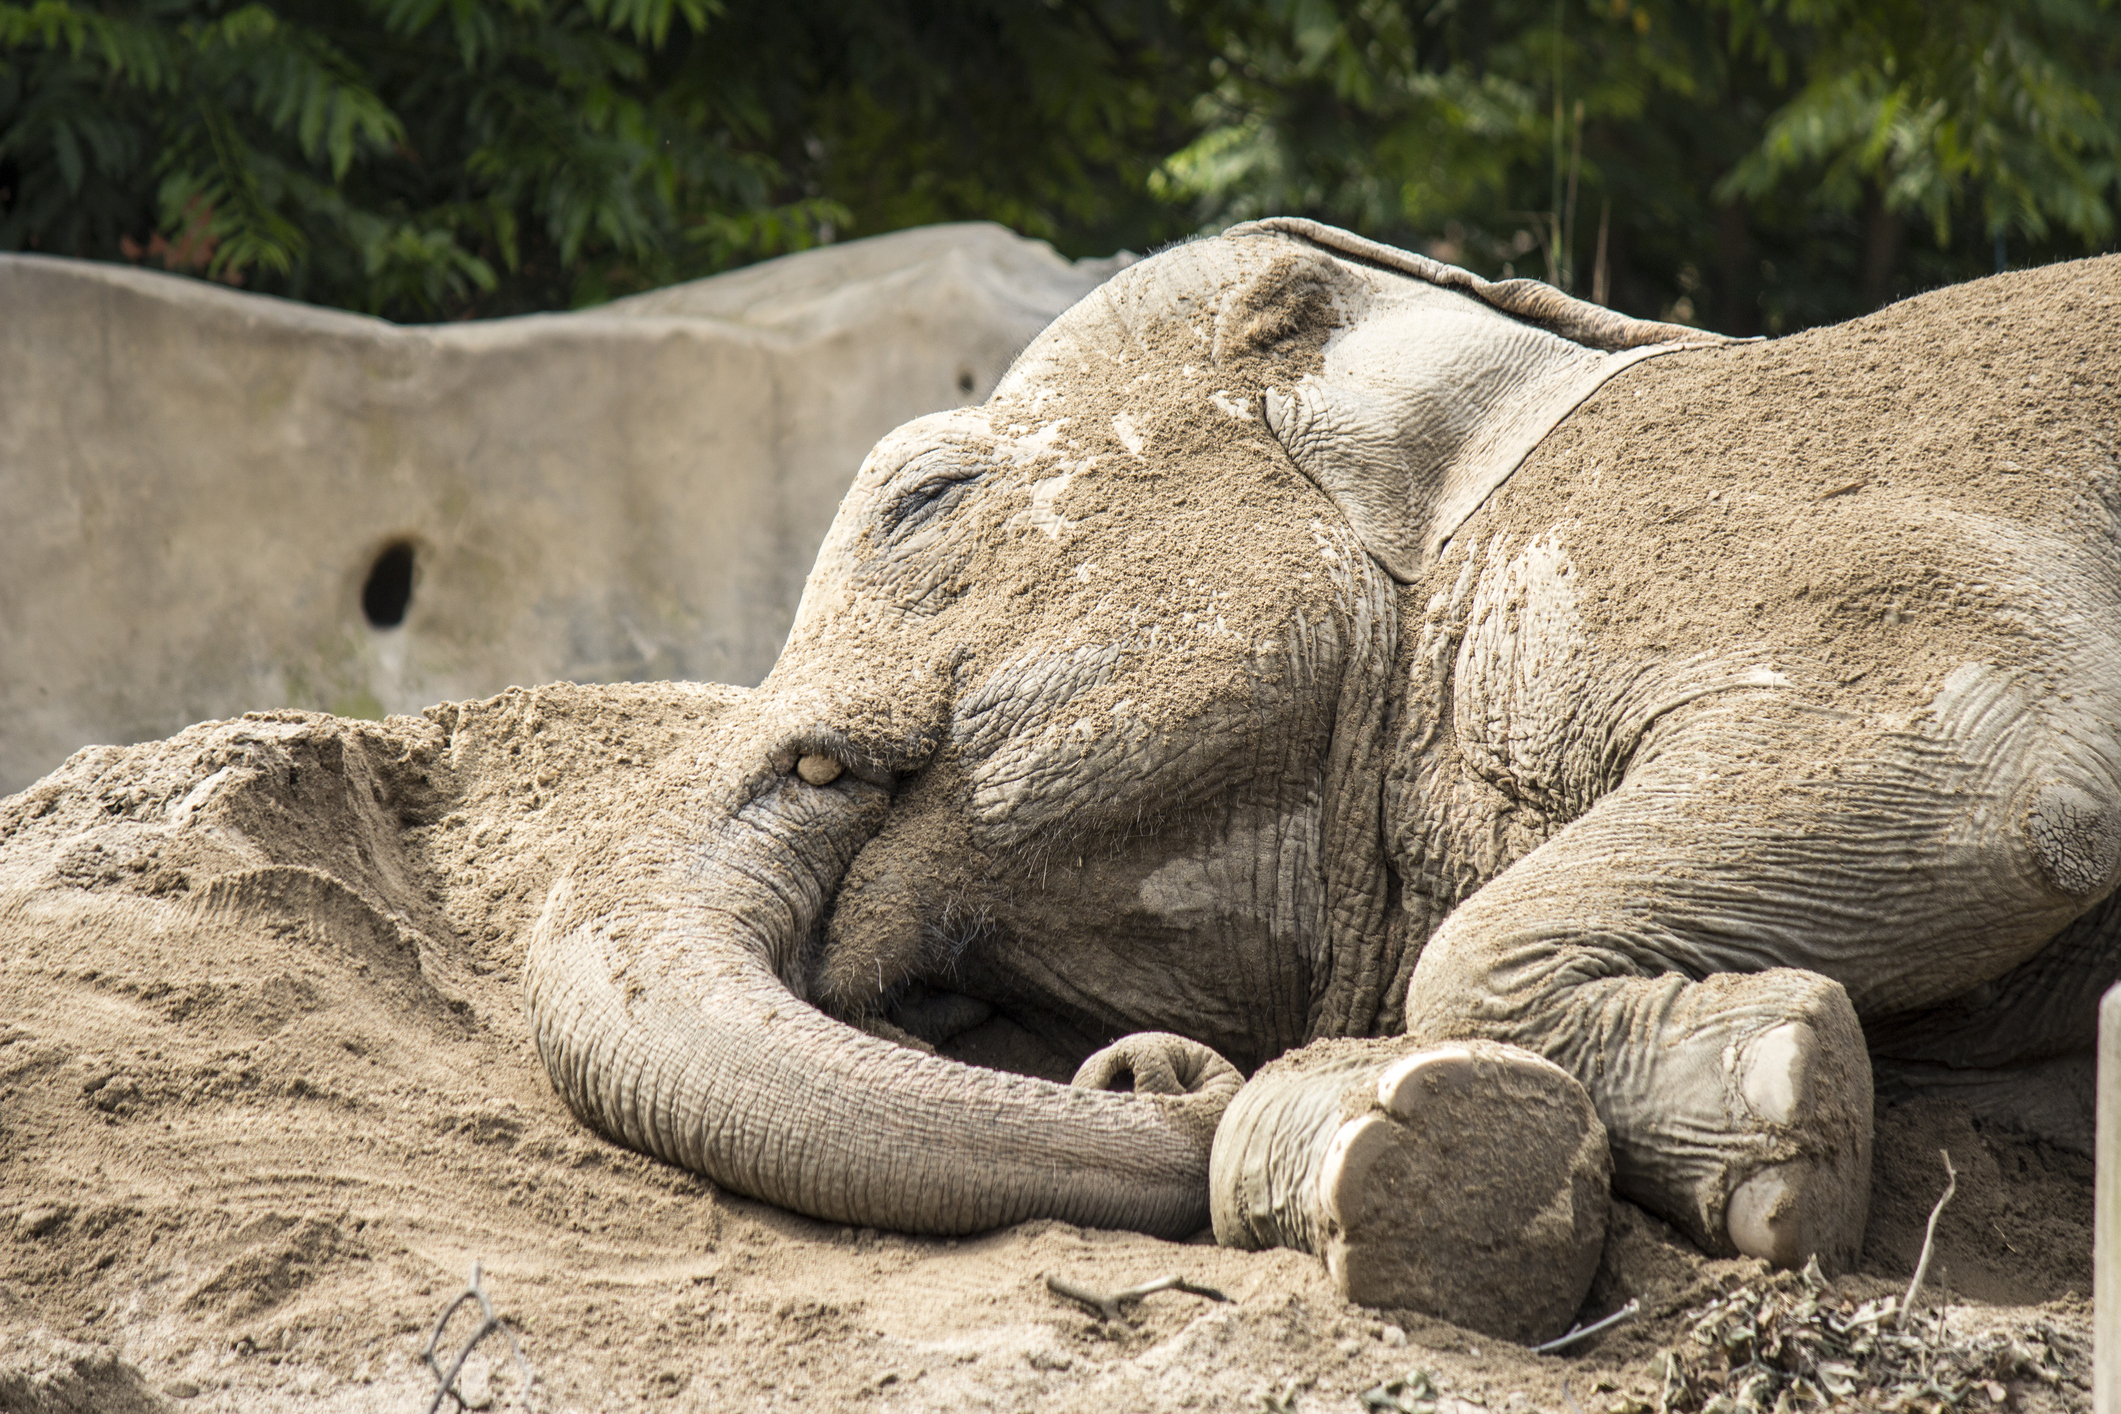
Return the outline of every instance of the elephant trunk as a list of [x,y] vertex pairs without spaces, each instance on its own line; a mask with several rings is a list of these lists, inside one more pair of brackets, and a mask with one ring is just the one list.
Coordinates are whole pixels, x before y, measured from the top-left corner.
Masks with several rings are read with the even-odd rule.
[[1194,1095],[1111,1093],[978,1068],[898,1046],[845,1025],[804,1002],[789,986],[849,863],[889,809],[886,791],[848,776],[822,788],[785,775],[711,826],[702,845],[627,840],[556,884],[530,941],[525,980],[536,1043],[556,1088],[579,1117],[611,1138],[707,1176],[727,1189],[825,1220],[913,1232],[967,1234],[1037,1217],[1183,1237],[1207,1225],[1207,1157],[1216,1120],[1237,1079]]

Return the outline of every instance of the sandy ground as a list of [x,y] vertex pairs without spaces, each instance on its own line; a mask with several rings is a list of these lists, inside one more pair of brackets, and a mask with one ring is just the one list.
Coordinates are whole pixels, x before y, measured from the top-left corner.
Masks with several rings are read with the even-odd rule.
[[[375,724],[283,713],[203,726],[163,743],[89,750],[0,812],[0,1411],[426,1410],[436,1385],[419,1361],[431,1324],[477,1262],[535,1377],[527,1405],[541,1410],[838,1408],[1000,1410],[1361,1409],[1360,1394],[1420,1370],[1439,1393],[1420,1407],[1590,1411],[1654,1408],[1663,1349],[1687,1342],[1687,1310],[1763,1273],[1756,1263],[1706,1261],[1646,1214],[1620,1204],[1588,1317],[1640,1297],[1646,1317],[1561,1356],[1539,1356],[1423,1316],[1348,1307],[1312,1259],[1036,1223],[965,1241],[929,1240],[826,1226],[724,1195],[704,1181],[608,1144],[577,1125],[552,1094],[530,1044],[517,985],[523,928],[584,815],[613,807],[644,762],[730,698],[727,688],[555,686]],[[2083,1408],[2090,1285],[2091,1164],[2083,1157],[1977,1125],[1961,1105],[1920,1098],[1882,1110],[1872,1225],[1863,1267],[1836,1290],[1862,1300],[1904,1285],[1950,1150],[1963,1178],[1941,1228],[1933,1284],[1956,1328],[2055,1332],[2065,1378],[1998,1385],[2015,1408]],[[1107,1291],[1169,1272],[1221,1290],[1228,1302],[1164,1291],[1107,1321],[1047,1290],[1046,1273]],[[473,1357],[463,1386],[475,1407],[525,1408],[522,1380],[498,1340]]]

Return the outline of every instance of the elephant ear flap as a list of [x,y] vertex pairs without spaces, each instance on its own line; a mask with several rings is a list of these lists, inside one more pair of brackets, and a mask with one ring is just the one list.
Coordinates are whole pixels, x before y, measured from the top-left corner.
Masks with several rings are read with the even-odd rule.
[[1267,389],[1262,400],[1266,424],[1298,469],[1334,501],[1373,558],[1401,583],[1417,580],[1457,531],[1554,427],[1603,382],[1637,361],[1682,347],[1674,341],[1610,351],[1590,348],[1457,292],[1378,273],[1379,288],[1364,317],[1335,337],[1324,350],[1320,369],[1289,386]]
[[1264,422],[1296,467],[1336,504],[1372,558],[1400,583],[1414,583],[1437,558],[1457,530],[1517,468],[1539,442],[1589,394],[1623,368],[1676,346],[1650,346],[1610,353],[1589,350],[1488,310],[1404,309],[1377,315],[1343,339],[1322,373],[1263,393]]
[[1263,396],[1264,422],[1297,468],[1335,503],[1368,553],[1398,581],[1411,582],[1420,572],[1426,499],[1415,472],[1420,453],[1405,446],[1392,409],[1355,384],[1306,379],[1290,390],[1268,389]]
[[1418,579],[1456,532],[1559,422],[1606,379],[1639,360],[1675,350],[1730,342],[1703,331],[1627,318],[1530,280],[1496,282],[1311,221],[1278,218],[1231,228],[1228,238],[1297,238],[1331,258],[1364,286],[1359,294],[1338,294],[1337,308],[1359,311],[1322,346],[1319,371],[1263,395],[1265,421],[1296,467],[1334,501],[1373,558],[1401,583]]

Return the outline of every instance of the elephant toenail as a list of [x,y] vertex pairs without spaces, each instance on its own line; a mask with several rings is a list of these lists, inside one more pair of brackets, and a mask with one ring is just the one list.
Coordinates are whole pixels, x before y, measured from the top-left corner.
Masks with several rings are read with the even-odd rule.
[[1262,415],[1268,427],[1277,437],[1281,435],[1290,410],[1287,398],[1276,389],[1268,388],[1262,396]]
[[1800,1165],[1777,1165],[1755,1173],[1729,1195],[1726,1211],[1726,1229],[1732,1243],[1743,1255],[1765,1259],[1776,1265],[1787,1266],[1803,1255],[1799,1220],[1794,1210],[1796,1185],[1789,1170]]
[[1785,1125],[1791,1122],[1797,1108],[1801,1066],[1812,1042],[1808,1027],[1796,1021],[1775,1027],[1755,1039],[1745,1050],[1741,1089],[1745,1102],[1755,1115],[1770,1124]]
[[843,773],[844,768],[840,762],[831,756],[813,753],[804,755],[797,764],[797,772],[805,782],[814,786],[828,786]]
[[1395,1141],[1393,1125],[1373,1115],[1364,1115],[1342,1125],[1330,1143],[1318,1177],[1320,1209],[1329,1222],[1336,1223],[1344,1230],[1360,1223],[1367,1216],[1368,1174],[1393,1149]]
[[1451,1046],[1419,1052],[1400,1059],[1385,1070],[1377,1082],[1377,1101],[1380,1108],[1402,1119],[1411,1117],[1426,1094],[1453,1087],[1474,1063],[1473,1053],[1461,1047]]

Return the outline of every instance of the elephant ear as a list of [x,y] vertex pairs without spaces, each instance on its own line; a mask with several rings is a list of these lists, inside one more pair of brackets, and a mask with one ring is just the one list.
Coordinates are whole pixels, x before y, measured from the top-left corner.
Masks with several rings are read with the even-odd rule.
[[1311,221],[1275,218],[1232,228],[1228,237],[1270,236],[1303,240],[1367,285],[1366,297],[1338,302],[1361,310],[1325,343],[1321,370],[1290,387],[1269,389],[1263,398],[1266,423],[1299,470],[1334,500],[1373,557],[1397,580],[1410,583],[1547,433],[1596,388],[1624,367],[1665,352],[1731,342],[1699,330],[1627,318],[1531,280],[1489,282],[1469,272]]

